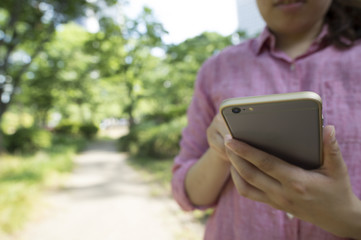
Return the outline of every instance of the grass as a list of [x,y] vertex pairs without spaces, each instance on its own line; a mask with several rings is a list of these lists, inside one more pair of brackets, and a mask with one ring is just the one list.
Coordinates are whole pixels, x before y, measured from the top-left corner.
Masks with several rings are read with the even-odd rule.
[[29,156],[23,155],[2,155],[0,162],[0,235],[4,234],[12,233],[20,229],[28,219],[34,206],[44,187],[48,186],[52,184],[51,180],[64,173],[71,171],[73,164],[72,158],[76,152],[85,146],[85,140],[78,138],[61,137],[56,136],[53,147],[39,152],[34,155]]

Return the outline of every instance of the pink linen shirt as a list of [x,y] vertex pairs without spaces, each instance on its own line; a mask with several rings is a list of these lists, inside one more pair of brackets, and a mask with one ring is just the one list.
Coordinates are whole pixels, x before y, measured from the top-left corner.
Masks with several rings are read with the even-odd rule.
[[[184,179],[189,169],[205,152],[208,148],[206,130],[217,113],[222,100],[229,98],[301,91],[313,91],[319,94],[323,100],[323,112],[325,125],[332,124],[336,129],[336,136],[341,148],[344,159],[347,165],[353,190],[361,200],[361,41],[357,41],[351,49],[342,51],[325,44],[324,37],[327,33],[327,27],[322,32],[305,54],[293,60],[283,53],[275,49],[275,38],[267,29],[258,37],[238,45],[229,47],[224,50],[204,63],[198,74],[193,99],[188,111],[188,126],[184,129],[181,142],[181,150],[174,163],[172,185],[173,196],[183,210],[190,211],[198,208],[190,202],[185,191]],[[215,211],[207,222],[204,240],[227,240],[235,239],[246,240],[290,240],[294,239],[307,240],[332,240],[341,239],[307,222],[288,217],[286,213],[275,209],[265,204],[250,200],[239,195],[231,179],[224,188],[218,201],[214,207]],[[206,208],[210,206],[199,207]]]

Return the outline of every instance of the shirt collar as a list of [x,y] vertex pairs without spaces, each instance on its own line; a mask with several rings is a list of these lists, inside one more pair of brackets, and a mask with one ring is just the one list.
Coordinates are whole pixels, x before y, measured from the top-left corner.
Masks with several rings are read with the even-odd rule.
[[[255,52],[258,56],[262,51],[263,49],[267,49],[273,51],[275,50],[276,44],[276,39],[274,35],[269,29],[270,28],[266,27],[265,28],[261,34],[255,39]],[[325,38],[328,34],[328,27],[329,26],[325,25],[316,39],[315,39],[310,48],[315,49],[319,49],[324,46],[324,42]]]

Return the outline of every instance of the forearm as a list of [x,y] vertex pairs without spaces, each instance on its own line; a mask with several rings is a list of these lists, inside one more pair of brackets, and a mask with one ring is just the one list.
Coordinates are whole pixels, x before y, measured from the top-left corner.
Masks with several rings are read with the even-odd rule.
[[213,204],[217,199],[219,195],[222,190],[225,183],[228,179],[230,174],[230,163],[220,159],[218,155],[210,148],[201,158],[189,171],[186,177],[185,182],[186,191],[192,203],[198,206],[205,206]]

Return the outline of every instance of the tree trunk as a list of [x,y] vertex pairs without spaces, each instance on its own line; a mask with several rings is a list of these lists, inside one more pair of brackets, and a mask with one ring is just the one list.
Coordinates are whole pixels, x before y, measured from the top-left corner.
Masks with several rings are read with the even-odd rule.
[[[7,151],[6,150],[4,143],[4,135],[2,129],[0,128],[0,156]],[[2,122],[0,117],[0,125],[1,127],[1,124]],[[1,162],[1,157],[0,160]]]
[[135,120],[133,114],[134,107],[134,103],[130,103],[130,105],[128,107],[128,112],[127,110],[128,115],[129,129],[135,128],[133,127],[137,124],[135,124]]

